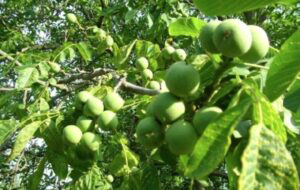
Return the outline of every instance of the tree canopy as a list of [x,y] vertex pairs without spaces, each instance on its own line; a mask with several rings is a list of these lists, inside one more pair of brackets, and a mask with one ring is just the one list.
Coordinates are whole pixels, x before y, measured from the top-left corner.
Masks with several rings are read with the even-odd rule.
[[[85,190],[106,189],[248,189],[299,189],[300,155],[300,18],[300,3],[294,0],[152,0],[148,1],[132,0],[50,0],[46,1],[28,0],[0,0],[0,189],[81,189]],[[260,32],[249,30],[255,24]],[[209,24],[217,20],[214,26]]]

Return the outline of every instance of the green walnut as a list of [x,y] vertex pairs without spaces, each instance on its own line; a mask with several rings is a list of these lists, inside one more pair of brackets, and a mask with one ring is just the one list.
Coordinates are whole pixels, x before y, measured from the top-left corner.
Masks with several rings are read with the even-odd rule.
[[167,92],[163,93],[162,93],[156,96],[153,102],[153,107],[155,115],[159,121],[160,120],[163,123],[169,123],[173,122],[181,117],[185,112],[185,106],[183,101],[182,101],[172,94]]
[[163,129],[159,122],[153,117],[146,117],[139,122],[136,129],[137,139],[142,145],[148,148],[153,148],[157,147],[161,144],[163,143],[164,138],[164,134]]
[[103,102],[104,100],[104,105],[106,109],[116,112],[120,110],[123,106],[124,105],[124,101],[122,97],[117,93],[112,92],[110,93],[109,93],[104,97]]
[[75,99],[75,107],[79,110],[83,110],[84,105],[90,97],[92,97],[94,96],[87,91],[82,91],[78,93]]
[[252,43],[249,51],[240,57],[240,59],[246,62],[253,63],[254,63],[265,57],[268,52],[270,46],[268,37],[266,33],[262,28],[258,26],[250,25],[249,28],[251,32],[252,36]]
[[93,120],[83,115],[79,117],[76,122],[76,126],[80,128],[82,132],[85,132],[92,129],[93,127]]
[[107,36],[105,40],[106,45],[107,47],[111,47],[114,43],[114,41],[112,37],[111,36]]
[[86,109],[87,116],[98,116],[104,111],[104,107],[103,102],[99,99],[95,97],[90,97],[87,101],[84,107],[86,107],[83,109]]
[[141,57],[137,59],[136,62],[136,67],[140,70],[142,71],[143,70],[148,68],[149,64],[148,60],[144,57]]
[[81,101],[79,102],[86,103],[92,96],[93,98],[93,95],[87,91],[82,91],[78,93],[77,98]]
[[184,61],[185,60],[187,56],[186,52],[182,49],[177,49],[173,52],[172,57],[174,61]]
[[241,21],[237,19],[228,19],[219,24],[215,30],[214,34],[213,35],[213,40],[215,45],[220,52],[224,55],[228,57],[236,57],[240,56],[244,54],[250,49],[252,42],[252,36],[249,28],[246,24]]
[[167,60],[168,60],[172,59],[172,55],[175,51],[175,49],[171,46],[166,46],[161,52],[163,58]]
[[142,72],[142,77],[145,81],[150,80],[153,78],[153,72],[149,69],[144,69]]
[[118,123],[118,119],[116,113],[115,113],[111,111],[107,110],[100,114],[97,121],[98,121],[98,125],[102,130],[106,131],[110,130],[115,129],[117,128],[119,121]]
[[166,141],[168,145],[171,152],[175,154],[187,154],[191,153],[197,141],[197,134],[193,126],[188,122],[183,120],[179,120],[171,125],[167,130],[166,133]]
[[82,132],[81,132],[80,128],[76,127],[78,126],[73,125],[70,125],[66,126],[63,130],[63,135],[65,142],[67,142],[69,144],[75,145],[79,143],[82,136]]
[[186,97],[191,96],[195,94],[199,88],[200,82],[200,77],[198,71],[191,65],[187,64],[183,61],[179,62],[177,62],[172,65],[167,71],[165,76],[165,80],[167,87],[168,88],[170,92],[179,97]]
[[160,88],[161,86],[160,91],[163,92],[169,92],[169,88],[168,90],[165,80],[160,80]]
[[150,81],[149,86],[150,89],[159,90],[160,90],[160,83],[156,81]]
[[154,108],[153,104],[154,105],[153,101],[149,103],[146,109],[146,115],[149,116],[155,116],[155,112]]
[[204,26],[203,26],[201,30],[199,40],[200,38],[200,42],[203,48],[204,49],[208,52],[213,53],[219,53],[219,51],[213,41],[213,35],[217,27],[221,22],[222,21],[212,21],[210,22]]
[[67,16],[68,21],[72,22],[73,23],[77,23],[78,21],[76,15],[72,13],[68,13]]
[[111,175],[107,175],[106,178],[108,181],[108,182],[112,183],[114,181],[114,177]]
[[61,69],[60,65],[54,62],[48,62],[48,63],[50,67],[53,72],[57,73],[61,71]]
[[193,125],[195,128],[198,134],[201,135],[206,128],[209,124],[209,123],[213,121],[223,112],[220,108],[216,107],[207,107],[197,111],[194,116],[193,119]]
[[50,78],[48,81],[50,85],[54,86],[57,85],[57,80],[54,78]]
[[103,41],[107,39],[107,35],[105,31],[104,30],[100,28],[96,28],[95,33],[96,31],[97,36],[100,41]]
[[81,146],[89,151],[94,152],[98,150],[99,150],[99,148],[101,144],[101,137],[98,135],[94,133],[90,132],[85,132],[87,133],[84,133],[81,139],[80,144]]

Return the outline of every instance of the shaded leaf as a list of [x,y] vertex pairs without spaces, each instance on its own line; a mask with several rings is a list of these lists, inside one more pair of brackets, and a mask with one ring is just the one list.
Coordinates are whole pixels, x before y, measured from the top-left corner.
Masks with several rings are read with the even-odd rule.
[[251,127],[249,140],[241,159],[242,165],[241,174],[238,181],[238,189],[248,190],[257,189],[290,189],[299,190],[299,181],[296,168],[292,158],[285,146],[279,138],[270,130],[262,124],[258,124]]
[[112,188],[110,184],[105,180],[103,174],[100,169],[96,165],[92,167],[92,169],[82,174],[79,179],[78,179],[68,188],[66,189],[73,190],[111,190]]
[[205,22],[197,18],[191,17],[187,17],[189,18],[180,18],[171,23],[169,27],[169,34],[172,36],[181,36],[179,35],[185,36],[198,37],[201,29],[205,24]]
[[145,190],[157,190],[161,189],[161,187],[160,180],[158,175],[158,171],[154,165],[149,164],[143,169],[142,178],[142,189]]
[[32,190],[37,190],[39,186],[41,180],[44,172],[46,162],[46,158],[44,157],[40,162],[36,170],[30,178],[29,186],[28,188]]
[[53,170],[57,176],[61,179],[67,178],[66,177],[68,173],[68,164],[64,156],[56,153],[54,152],[48,152],[47,155],[48,160],[51,164]]
[[131,21],[133,18],[134,20],[134,18],[138,12],[138,10],[133,9],[131,10],[130,10],[126,13],[125,18],[125,23],[127,23]]
[[297,168],[298,174],[299,179],[300,177],[300,147],[299,149],[300,145],[300,136],[298,135],[296,136],[295,134],[294,136],[290,135],[289,138],[288,142],[287,143],[287,148],[291,154],[295,163],[295,164]]
[[[123,151],[116,155],[116,156],[110,164],[109,167],[110,172],[114,175],[115,175],[119,176],[125,174],[123,173],[128,173],[131,169],[133,167],[139,164],[139,156],[134,153],[127,148],[126,147]],[[123,145],[124,147],[126,146],[124,145]]]
[[226,167],[228,174],[230,189],[237,189],[238,179],[241,169],[241,160],[240,160],[244,150],[247,144],[247,139],[243,140],[233,149],[229,151],[228,152],[226,158]]
[[16,140],[11,153],[8,159],[9,160],[11,160],[15,158],[22,152],[26,145],[33,136],[36,131],[41,125],[42,122],[40,121],[36,121],[27,125],[23,128],[22,128],[17,136]]
[[300,28],[282,45],[280,52],[273,60],[270,67],[267,75],[266,84],[264,90],[264,92],[271,102],[275,100],[284,93],[287,88],[296,80],[296,78],[300,71],[300,55],[299,57],[300,51]]

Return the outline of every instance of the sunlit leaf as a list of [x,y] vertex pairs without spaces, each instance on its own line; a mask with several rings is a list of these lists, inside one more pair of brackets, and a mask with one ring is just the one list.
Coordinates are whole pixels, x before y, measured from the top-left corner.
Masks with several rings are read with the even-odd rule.
[[41,180],[43,176],[44,170],[45,170],[46,158],[44,157],[40,162],[36,170],[33,174],[34,175],[30,176],[30,180],[28,186],[29,189],[33,190],[37,190],[41,181]]
[[17,68],[18,76],[18,78],[16,82],[16,87],[20,89],[31,86],[31,85],[37,81],[39,77],[39,73],[35,66],[22,66]]
[[180,18],[171,23],[169,27],[169,34],[172,36],[181,36],[179,35],[185,36],[198,37],[201,29],[205,24],[205,22],[197,18],[191,17],[187,17],[189,18]]
[[36,131],[41,125],[42,122],[40,121],[36,121],[29,124],[22,128],[18,134],[14,145],[11,153],[8,159],[8,160],[12,160],[15,158],[22,152],[26,145],[33,136]]
[[280,52],[273,60],[270,67],[267,75],[266,84],[264,90],[264,92],[271,102],[276,100],[279,96],[283,94],[288,87],[293,83],[300,72],[300,55],[299,57],[300,51],[300,29],[298,29],[283,45],[280,50]]
[[7,138],[17,129],[17,122],[15,120],[11,119],[12,120],[0,120],[0,144],[1,146],[3,142],[4,143]]
[[249,141],[245,149],[241,159],[242,163],[241,175],[240,175],[238,183],[238,189],[244,190],[261,189],[284,189],[299,190],[299,181],[296,168],[293,160],[289,152],[284,145],[274,133],[262,124],[258,124],[251,127]]
[[196,144],[194,149],[189,159],[187,164],[187,168],[185,172],[186,175],[195,177],[202,178],[206,176],[214,170],[224,158],[229,147],[231,142],[231,136],[235,128],[244,115],[248,109],[251,102],[247,98],[236,106],[227,110],[218,118],[212,123],[208,125],[204,132],[200,137]]

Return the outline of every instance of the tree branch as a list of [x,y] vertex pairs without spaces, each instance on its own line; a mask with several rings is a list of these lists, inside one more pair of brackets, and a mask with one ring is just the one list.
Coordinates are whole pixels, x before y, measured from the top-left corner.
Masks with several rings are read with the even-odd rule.
[[97,69],[92,72],[88,72],[72,75],[70,77],[63,79],[57,82],[60,84],[65,84],[73,81],[78,79],[89,80],[95,77],[100,76],[104,74],[111,73],[109,72],[114,72],[114,70],[112,69],[104,68],[101,68]]
[[160,91],[156,90],[154,90],[142,87],[126,81],[127,80],[123,80],[122,84],[122,88],[125,90],[127,90],[138,94],[147,95],[152,95],[152,96],[156,95],[160,93]]
[[12,57],[8,54],[0,49],[0,54],[2,55],[8,59],[12,61],[16,61],[15,62],[18,66],[22,66],[22,65],[19,61]]
[[0,88],[0,92],[7,91],[13,91],[17,89],[13,88]]

